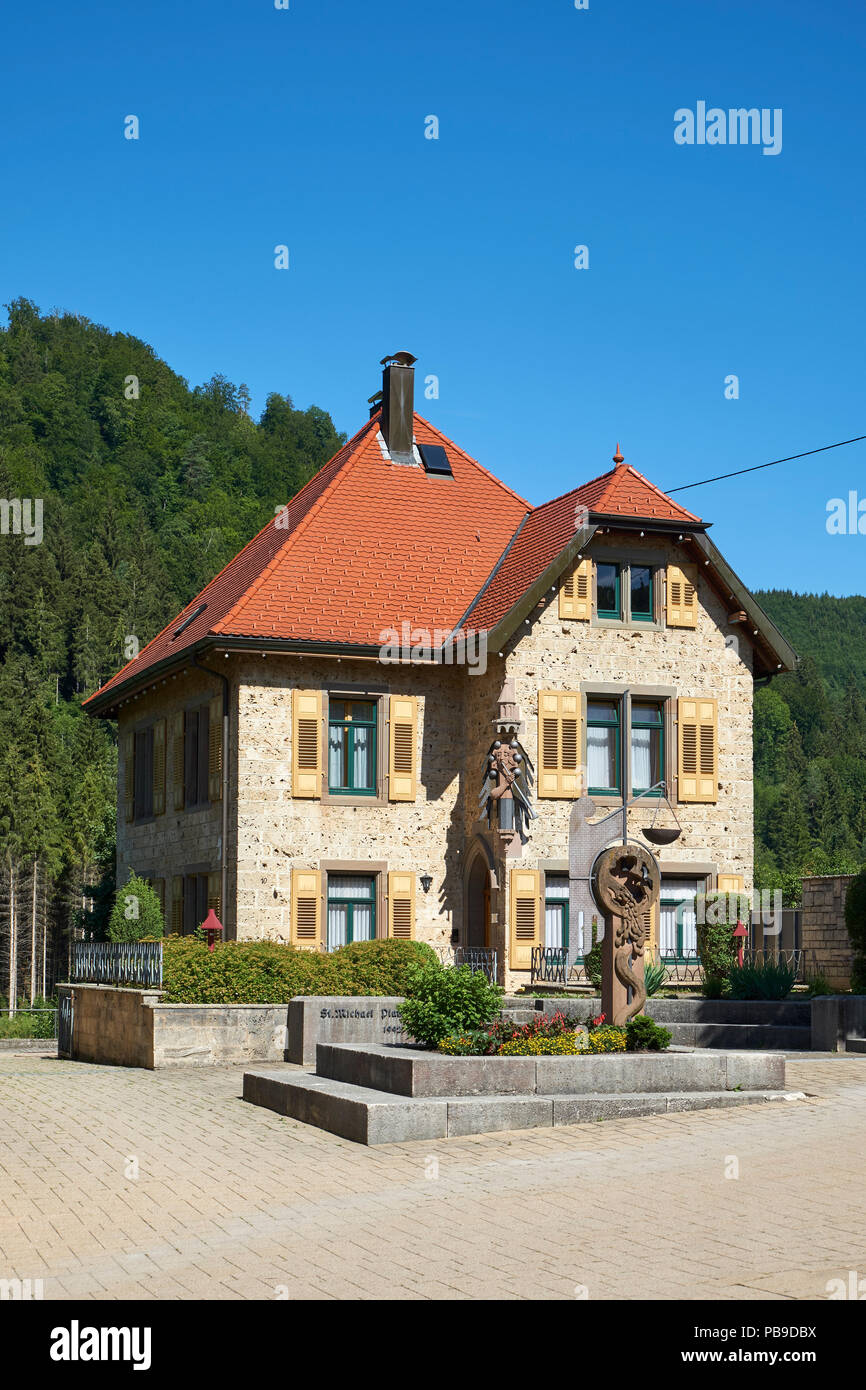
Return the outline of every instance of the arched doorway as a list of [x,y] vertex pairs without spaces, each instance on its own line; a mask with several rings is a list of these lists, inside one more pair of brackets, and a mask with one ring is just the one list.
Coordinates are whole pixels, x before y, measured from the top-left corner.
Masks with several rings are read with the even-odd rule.
[[477,854],[470,868],[467,886],[467,914],[466,947],[472,949],[484,949],[489,947],[490,907],[490,870],[483,856]]

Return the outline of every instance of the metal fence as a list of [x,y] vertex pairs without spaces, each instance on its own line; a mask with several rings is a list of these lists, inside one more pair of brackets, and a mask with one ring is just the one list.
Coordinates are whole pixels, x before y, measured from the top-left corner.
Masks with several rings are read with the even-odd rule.
[[455,966],[467,965],[473,973],[480,972],[484,974],[491,983],[496,983],[497,975],[497,952],[494,950],[478,948],[457,948],[454,953],[454,962]]
[[[531,966],[531,984],[557,984],[574,987],[591,985],[582,956],[569,961],[567,948],[551,948],[537,947],[532,949]],[[679,954],[668,954],[646,950],[644,954],[645,964],[661,964],[665,970],[663,985],[672,984],[699,985],[703,983],[703,971],[697,951],[692,949]],[[743,954],[744,964],[760,965],[767,964],[785,965],[793,971],[795,984],[805,984],[807,980],[807,951],[801,948],[784,950],[776,946],[770,949],[745,948]],[[812,974],[817,970],[813,958]]]
[[153,942],[110,943],[76,942],[72,944],[70,982],[75,983],[91,983],[159,988],[162,984],[163,972],[163,946],[161,941]]

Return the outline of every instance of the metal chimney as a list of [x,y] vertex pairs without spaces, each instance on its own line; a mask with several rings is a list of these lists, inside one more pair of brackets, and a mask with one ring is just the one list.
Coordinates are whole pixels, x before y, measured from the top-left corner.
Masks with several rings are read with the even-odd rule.
[[382,359],[383,375],[381,430],[392,461],[401,464],[414,464],[413,443],[414,382],[414,364],[417,359],[410,352],[400,351]]

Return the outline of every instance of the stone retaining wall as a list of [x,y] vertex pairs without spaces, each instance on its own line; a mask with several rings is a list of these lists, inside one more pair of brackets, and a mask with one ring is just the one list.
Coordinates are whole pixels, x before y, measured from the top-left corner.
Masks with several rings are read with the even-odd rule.
[[806,951],[807,968],[811,972],[825,975],[832,988],[842,990],[850,989],[850,976],[853,959],[853,951],[849,940],[844,917],[846,892],[853,875],[815,876],[804,878],[801,923],[801,945]]

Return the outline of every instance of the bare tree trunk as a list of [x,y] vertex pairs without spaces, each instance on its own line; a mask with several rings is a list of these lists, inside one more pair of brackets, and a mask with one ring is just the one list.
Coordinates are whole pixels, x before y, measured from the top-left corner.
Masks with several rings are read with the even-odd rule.
[[15,875],[13,863],[9,863],[9,882],[10,888],[9,911],[9,974],[8,1015],[10,1019],[14,1016],[17,1000],[17,925],[15,915]]
[[37,873],[38,861],[34,858],[33,865],[32,890],[31,901],[31,949],[30,972],[30,1004],[33,1005],[36,993],[37,931]]

